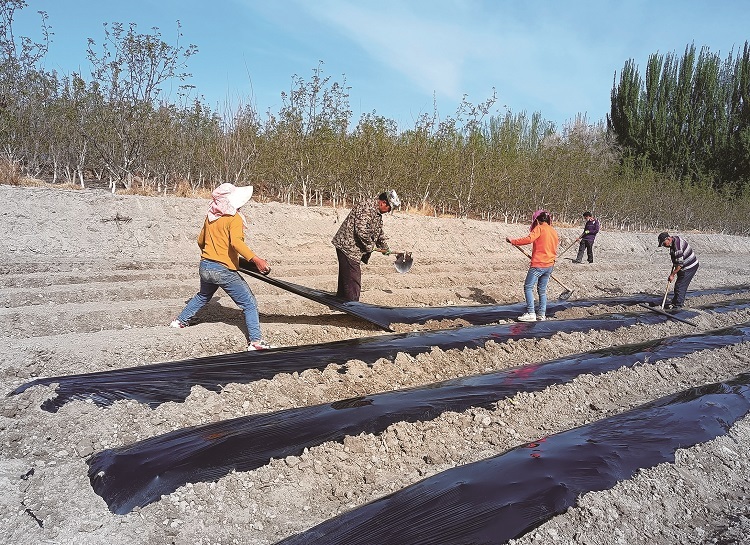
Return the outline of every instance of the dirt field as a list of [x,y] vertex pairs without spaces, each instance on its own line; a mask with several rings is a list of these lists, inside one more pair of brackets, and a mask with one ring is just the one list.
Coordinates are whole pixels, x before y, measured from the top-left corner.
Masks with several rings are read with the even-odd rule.
[[[750,320],[750,310],[725,313],[700,312],[696,327],[676,322],[589,333],[558,334],[550,339],[489,343],[483,349],[440,351],[368,365],[359,362],[244,384],[231,384],[218,393],[195,387],[185,403],[165,403],[154,410],[129,400],[105,409],[86,402],[70,402],[54,414],[40,410],[40,404],[54,393],[52,387],[38,387],[0,402],[0,542],[12,544],[66,543],[85,544],[268,544],[300,532],[324,520],[447,469],[498,454],[526,442],[609,416],[690,386],[722,380],[750,370],[750,346],[745,344],[592,376],[498,402],[495,408],[444,414],[429,422],[395,424],[381,435],[363,435],[311,448],[300,456],[276,460],[254,471],[230,474],[217,482],[188,485],[152,504],[125,515],[113,515],[88,483],[86,458],[93,453],[196,424],[346,398],[543,361],[598,348],[708,330]],[[244,350],[241,313],[221,291],[193,326],[178,331],[167,326],[198,288],[196,235],[207,206],[207,200],[121,196],[102,191],[68,191],[0,186],[4,232],[0,318],[2,364],[0,370],[5,393],[35,378],[107,370]],[[583,495],[577,505],[512,543],[519,544],[750,543],[750,417],[743,418],[724,437],[678,452],[677,462],[646,469],[609,490]],[[397,274],[389,257],[373,256],[363,275],[363,303],[399,306],[431,306],[520,302],[528,260],[503,240],[527,233],[528,226],[429,217],[397,212],[384,218],[393,249],[413,251],[416,264],[408,274]],[[252,202],[247,206],[249,246],[272,264],[272,275],[311,288],[335,292],[337,263],[330,240],[347,211]],[[554,274],[581,299],[643,292],[662,296],[670,265],[667,249],[656,249],[656,233],[609,232],[605,226],[595,245],[596,263],[572,265],[573,249],[559,261]],[[377,327],[255,280],[249,281],[259,303],[264,336],[276,346],[291,346],[385,334]],[[716,234],[684,233],[702,261],[691,290],[750,283],[750,239]],[[571,318],[613,310],[597,307],[566,311],[552,319]],[[578,226],[558,227],[563,248],[579,234]],[[734,296],[689,297],[688,305],[726,300]],[[424,328],[394,324],[399,332]],[[563,290],[550,282],[551,299]]]

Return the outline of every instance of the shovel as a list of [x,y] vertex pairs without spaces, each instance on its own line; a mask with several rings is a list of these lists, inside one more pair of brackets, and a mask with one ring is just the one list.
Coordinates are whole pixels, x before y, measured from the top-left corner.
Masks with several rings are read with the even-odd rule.
[[398,253],[396,259],[394,263],[396,270],[400,273],[406,273],[412,268],[413,264],[413,260],[411,252],[405,252],[403,253]]
[[[661,306],[662,311],[665,307],[667,296],[669,292],[671,282],[669,279],[667,282],[666,288]],[[673,266],[671,273],[670,271],[670,277],[672,272],[675,268]]]
[[[552,279],[560,285],[565,291],[559,295],[558,300],[565,301],[569,299],[573,292],[573,290],[568,288],[553,275],[550,275]],[[531,260],[532,257],[526,250],[519,246],[514,246]]]
[[663,309],[665,308],[666,300],[670,287],[670,282],[667,282],[667,284],[663,299],[661,306],[662,310]]
[[[396,254],[396,259],[394,263],[394,267],[398,272],[403,274],[409,272],[413,265],[413,258],[411,252],[400,252]],[[376,252],[377,251],[387,256],[386,251],[378,248],[376,248]]]

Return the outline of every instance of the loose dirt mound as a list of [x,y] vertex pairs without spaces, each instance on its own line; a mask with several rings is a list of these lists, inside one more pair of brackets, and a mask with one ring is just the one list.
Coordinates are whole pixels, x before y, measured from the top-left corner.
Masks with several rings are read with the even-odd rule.
[[[384,434],[349,437],[342,443],[328,443],[249,472],[231,474],[215,483],[192,484],[125,516],[113,515],[89,486],[85,458],[93,453],[191,425],[340,399],[538,362],[592,349],[702,331],[750,320],[748,310],[721,314],[700,312],[697,327],[675,322],[600,332],[560,334],[550,339],[489,343],[483,349],[445,352],[437,349],[412,359],[404,355],[369,366],[359,362],[244,384],[230,384],[219,394],[195,387],[185,403],[167,403],[153,410],[134,402],[119,402],[106,410],[85,402],[68,403],[56,414],[38,408],[55,390],[41,387],[1,400],[0,413],[2,535],[5,543],[178,543],[269,544],[443,470],[490,456],[541,437],[608,416],[690,386],[725,379],[750,369],[750,346],[741,345],[593,376],[498,402],[494,408],[444,414],[432,421],[392,425]],[[207,205],[206,200],[117,196],[101,191],[61,191],[0,186],[5,231],[0,294],[1,374],[6,393],[36,377],[92,372],[239,351],[245,347],[242,314],[222,292],[199,316],[199,323],[181,331],[166,327],[198,288],[196,235]],[[750,418],[746,417],[719,439],[678,452],[677,462],[645,470],[610,490],[586,494],[575,507],[533,531],[515,543],[746,543],[750,522],[747,497],[750,478]],[[376,255],[364,269],[362,302],[400,307],[520,302],[527,260],[503,240],[527,232],[527,226],[425,217],[399,212],[384,218],[393,249],[413,251],[415,265],[408,274],[397,274],[390,258]],[[252,202],[247,208],[249,246],[271,262],[274,276],[316,289],[335,292],[337,263],[330,240],[347,211]],[[573,249],[558,263],[554,274],[580,298],[637,293],[663,294],[670,265],[666,249],[656,250],[656,233],[624,233],[607,230],[606,222],[595,246],[596,264],[572,265]],[[265,337],[278,346],[293,346],[384,334],[379,328],[252,279]],[[750,239],[716,234],[685,233],[702,261],[691,290],[750,283]],[[393,325],[398,332],[462,326],[453,322],[419,326]],[[578,228],[559,229],[564,248],[580,233]],[[555,318],[583,316],[603,308],[569,310]],[[731,298],[727,296],[689,298],[692,305]],[[550,298],[563,290],[551,282]]]

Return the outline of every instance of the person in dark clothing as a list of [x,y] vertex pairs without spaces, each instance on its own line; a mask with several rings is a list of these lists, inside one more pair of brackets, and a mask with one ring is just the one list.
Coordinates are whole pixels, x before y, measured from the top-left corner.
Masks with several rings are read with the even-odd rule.
[[360,262],[367,263],[372,252],[376,250],[387,255],[390,254],[386,236],[383,230],[382,214],[389,212],[395,207],[400,206],[400,200],[395,190],[390,190],[380,194],[376,200],[369,199],[360,203],[353,208],[343,222],[332,240],[336,252],[339,265],[337,292],[336,296],[347,301],[358,301],[361,293],[361,267]]
[[585,220],[584,230],[579,238],[580,242],[577,256],[573,261],[573,263],[582,263],[584,252],[588,253],[587,254],[588,263],[593,263],[593,244],[600,227],[600,222],[591,214],[593,213],[587,211],[583,213],[583,217]]
[[683,308],[688,287],[699,267],[699,262],[689,243],[683,238],[677,236],[673,236],[666,232],[663,232],[658,235],[658,247],[666,247],[670,249],[670,256],[672,263],[672,268],[668,280],[669,284],[676,278],[673,296],[671,303],[671,308]]

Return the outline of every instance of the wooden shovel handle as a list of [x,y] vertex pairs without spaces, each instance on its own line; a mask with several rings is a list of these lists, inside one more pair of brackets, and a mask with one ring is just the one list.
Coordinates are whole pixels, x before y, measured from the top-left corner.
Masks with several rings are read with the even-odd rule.
[[[573,291],[566,286],[553,275],[550,275],[551,278],[562,287],[569,292]],[[532,257],[523,247],[512,245],[519,250],[530,259],[532,258]]]

